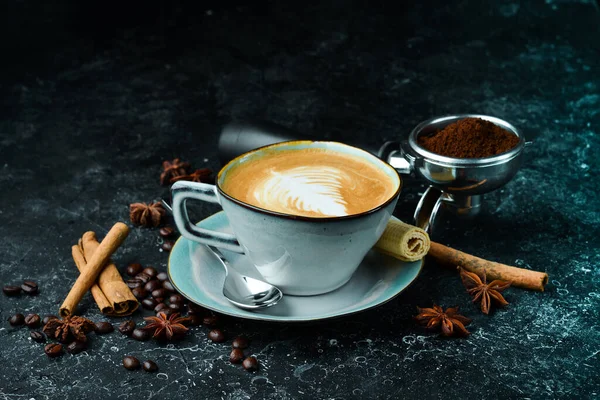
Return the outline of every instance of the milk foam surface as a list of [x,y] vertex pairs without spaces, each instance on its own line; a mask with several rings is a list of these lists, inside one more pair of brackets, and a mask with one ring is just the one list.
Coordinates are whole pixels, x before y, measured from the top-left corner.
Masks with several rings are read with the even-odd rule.
[[357,156],[324,149],[287,149],[283,151],[275,151],[243,162],[228,171],[221,185],[224,192],[237,199],[252,205],[269,210],[292,215],[319,217],[346,216],[370,210],[387,201],[397,190],[398,184],[375,166]]

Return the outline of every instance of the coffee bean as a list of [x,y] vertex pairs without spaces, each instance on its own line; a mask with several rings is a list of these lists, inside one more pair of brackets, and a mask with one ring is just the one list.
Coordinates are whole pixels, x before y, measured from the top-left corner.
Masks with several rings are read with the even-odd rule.
[[181,305],[177,303],[171,303],[170,305],[169,303],[169,308],[175,312],[180,312],[181,310]]
[[173,285],[169,280],[163,282],[163,288],[168,291],[171,292],[175,292],[175,289]]
[[226,340],[225,335],[222,330],[216,329],[214,329],[208,332],[208,338],[212,341],[216,343],[221,343],[225,341]]
[[147,372],[155,372],[158,370],[158,366],[154,361],[150,360],[146,360],[143,364],[143,369]]
[[143,272],[141,272],[135,276],[135,279],[137,279],[143,282],[144,286],[148,281],[152,280],[152,277]]
[[45,336],[42,332],[36,331],[32,331],[30,334],[31,339],[39,343],[43,343],[46,341],[46,337]]
[[151,298],[146,298],[148,299],[144,299],[141,304],[144,309],[150,310],[154,310],[158,303],[155,299]]
[[156,305],[154,309],[154,312],[157,313],[166,309],[168,309],[168,305],[167,305],[164,303],[160,303]]
[[148,292],[152,292],[157,289],[162,288],[162,282],[159,281],[155,279],[152,280],[148,282],[144,285],[144,289]]
[[130,263],[126,268],[126,272],[129,276],[133,277],[140,273],[143,269],[142,265],[138,263]]
[[156,313],[156,316],[159,316],[160,313],[162,313],[166,315],[167,317],[175,313],[175,311],[171,309],[167,306],[168,307]]
[[235,348],[231,351],[229,359],[232,364],[240,364],[244,358],[244,354],[242,349],[237,348]]
[[162,282],[167,280],[169,279],[168,274],[167,272],[161,272],[157,274],[156,278],[160,281]]
[[147,296],[147,292],[144,288],[140,287],[136,287],[131,290],[132,294],[139,300],[143,299]]
[[202,324],[202,317],[196,314],[192,314],[187,316],[188,319],[187,324],[193,326],[198,326]]
[[136,323],[132,320],[129,320],[125,321],[120,324],[118,329],[120,333],[127,336],[131,336],[136,327]]
[[158,273],[156,269],[152,267],[148,267],[141,271],[152,278],[155,278],[157,274]]
[[217,325],[219,321],[219,318],[215,315],[208,315],[203,318],[203,324],[210,327],[213,327]]
[[29,280],[25,280],[21,286],[21,288],[26,294],[30,295],[34,295],[38,294],[38,286],[36,282]]
[[191,302],[189,302],[188,305],[188,313],[191,314],[203,314],[205,313],[205,309],[201,306]]
[[132,338],[139,341],[146,341],[150,339],[152,335],[151,331],[139,328],[135,328],[137,329],[134,329],[131,335]]
[[153,290],[151,294],[155,299],[158,298],[165,298],[167,294],[166,290],[162,288],[158,288],[160,289]]
[[233,348],[242,349],[246,349],[249,345],[249,341],[247,337],[243,336],[238,336],[233,340],[232,345]]
[[127,286],[131,289],[139,288],[143,288],[144,284],[145,283],[136,278],[132,279],[130,279],[126,281]]
[[165,240],[161,246],[162,250],[166,252],[170,252],[172,249],[174,245],[174,242],[169,240]]
[[11,285],[7,285],[3,287],[3,291],[5,295],[10,296],[15,296],[20,294],[22,289],[21,288],[20,286]]
[[124,367],[129,370],[135,370],[139,368],[140,367],[140,363],[138,359],[132,356],[127,356],[125,357],[124,357],[122,362]]
[[160,227],[159,233],[161,237],[166,238],[173,236],[175,232],[174,228],[170,226],[165,226],[161,228]]
[[79,341],[75,341],[71,343],[66,347],[66,351],[71,354],[77,354],[87,349],[87,342]]
[[244,368],[248,371],[254,371],[258,370],[259,365],[257,359],[252,356],[245,358],[242,364]]
[[38,328],[41,324],[41,319],[39,315],[37,314],[28,314],[25,318],[24,323],[30,328]]
[[106,321],[103,321],[95,323],[95,333],[100,335],[110,333],[114,331],[114,328],[112,324]]
[[58,317],[54,315],[47,315],[43,318],[42,323],[45,326],[50,320],[54,319],[58,319]]
[[61,344],[53,343],[49,343],[51,344],[47,344],[44,348],[45,354],[49,357],[54,358],[60,356],[63,352],[63,348]]
[[10,325],[15,326],[19,326],[24,324],[25,322],[25,318],[23,314],[18,313],[10,317],[8,321],[9,321]]
[[172,303],[176,303],[180,304],[184,303],[185,299],[181,295],[177,294],[172,294],[169,298],[169,302]]

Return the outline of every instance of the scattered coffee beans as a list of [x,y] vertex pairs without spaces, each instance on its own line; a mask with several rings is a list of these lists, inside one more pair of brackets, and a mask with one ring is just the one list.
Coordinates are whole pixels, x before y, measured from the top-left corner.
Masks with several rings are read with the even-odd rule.
[[155,299],[151,298],[146,298],[148,299],[144,299],[141,304],[144,309],[150,310],[154,310],[158,303]]
[[20,326],[24,324],[25,322],[25,318],[23,314],[18,313],[10,317],[8,321],[9,321],[10,325],[15,326]]
[[29,295],[34,295],[38,294],[38,286],[36,282],[29,280],[25,280],[21,286],[22,291]]
[[45,354],[49,357],[54,358],[60,356],[63,352],[63,348],[61,344],[53,343],[49,343],[51,344],[47,344],[44,348]]
[[169,302],[172,303],[177,303],[181,304],[185,302],[184,297],[178,294],[172,294],[169,298]]
[[171,303],[170,305],[169,303],[169,308],[175,312],[180,312],[181,310],[181,305],[178,303]]
[[133,277],[140,273],[143,269],[142,265],[138,263],[130,263],[126,268],[126,272],[129,276]]
[[208,338],[212,341],[216,343],[221,343],[225,341],[225,334],[220,330],[218,329],[214,329],[208,332]]
[[141,271],[150,277],[153,278],[155,278],[157,274],[157,270],[155,268],[151,267],[148,267]]
[[112,324],[106,321],[103,321],[95,323],[95,333],[100,335],[110,333],[114,331],[114,328]]
[[135,328],[137,329],[134,329],[131,335],[132,338],[139,341],[146,341],[150,339],[152,335],[153,334],[149,331],[144,329],[139,328]]
[[45,336],[42,332],[36,331],[32,331],[30,334],[31,339],[39,343],[43,343],[46,341],[46,337]]
[[66,347],[66,351],[71,354],[77,354],[87,349],[87,342],[79,341],[75,341],[71,343]]
[[256,358],[252,356],[245,358],[242,364],[244,368],[248,371],[257,371],[259,366],[258,362]]
[[244,356],[243,350],[242,350],[238,348],[233,348],[230,354],[230,358],[229,359],[232,364],[239,364],[243,362]]
[[162,288],[162,282],[159,281],[155,279],[154,279],[152,280],[151,280],[144,285],[144,289],[148,292],[152,292],[157,289]]
[[173,236],[175,232],[174,228],[170,226],[165,226],[161,228],[160,227],[159,233],[161,237],[166,238]]
[[124,357],[122,362],[124,367],[129,370],[135,370],[139,368],[140,367],[140,363],[138,359],[132,356],[127,356],[125,357]]
[[160,303],[156,305],[154,309],[154,312],[157,313],[161,312],[169,308],[168,307],[165,303]]
[[196,314],[189,314],[188,317],[187,324],[193,326],[198,326],[202,324],[202,317]]
[[156,278],[160,281],[164,281],[168,280],[168,274],[165,272],[161,272],[157,274]]
[[136,327],[136,323],[132,320],[128,320],[121,323],[118,329],[120,333],[127,336],[131,336]]
[[232,347],[236,349],[246,349],[249,345],[249,340],[244,336],[239,336],[235,338],[232,343]]
[[190,302],[189,304],[188,302],[188,310],[189,314],[204,314],[204,308],[194,303]]
[[139,288],[143,288],[144,284],[145,283],[136,278],[132,279],[130,279],[126,281],[127,286],[131,289]]
[[131,291],[134,296],[139,300],[143,299],[147,296],[147,292],[144,288],[140,287],[136,287],[131,290]]
[[144,285],[153,278],[143,272],[141,272],[135,276],[135,279],[142,281]]
[[163,288],[168,291],[171,292],[175,292],[175,288],[174,287],[170,281],[167,280],[163,282]]
[[58,317],[54,315],[47,315],[43,318],[42,323],[44,325],[46,325],[50,320],[54,319],[58,319]]
[[41,324],[41,319],[39,315],[37,314],[28,314],[25,318],[24,323],[30,328],[38,328]]
[[21,287],[19,286],[11,285],[7,285],[3,287],[3,291],[5,295],[10,296],[15,296],[20,294],[21,292]]
[[165,240],[161,246],[162,250],[166,252],[170,252],[172,249],[175,243],[169,240]]
[[165,298],[167,294],[167,292],[165,289],[161,288],[154,290],[151,294],[155,299],[160,298]]
[[155,372],[158,370],[158,366],[154,361],[150,360],[146,360],[143,364],[143,369],[147,372]]
[[176,312],[167,306],[168,307],[164,309],[159,312],[156,313],[157,318],[159,315],[159,313],[164,313],[167,317],[175,313]]
[[215,315],[207,315],[209,316],[205,316],[202,321],[203,324],[209,327],[213,327],[217,325],[219,321],[219,318]]

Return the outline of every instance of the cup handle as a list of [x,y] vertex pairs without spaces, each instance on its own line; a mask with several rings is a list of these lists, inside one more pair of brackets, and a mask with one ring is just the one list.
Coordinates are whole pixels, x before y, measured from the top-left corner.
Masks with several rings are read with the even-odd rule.
[[187,199],[191,199],[220,204],[216,190],[216,186],[210,184],[182,181],[178,181],[172,185],[171,190],[173,214],[177,227],[182,235],[188,239],[207,245],[218,247],[227,250],[242,254],[245,253],[237,238],[233,235],[201,228],[195,225],[190,221],[186,206]]

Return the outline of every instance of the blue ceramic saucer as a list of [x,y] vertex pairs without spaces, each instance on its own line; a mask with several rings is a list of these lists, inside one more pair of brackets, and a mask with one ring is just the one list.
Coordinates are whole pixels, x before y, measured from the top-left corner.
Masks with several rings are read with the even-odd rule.
[[[314,296],[294,296],[286,295],[277,305],[257,311],[248,311],[237,308],[226,299],[222,293],[225,271],[217,259],[205,246],[181,237],[170,252],[168,270],[171,281],[178,291],[191,301],[213,311],[241,318],[280,322],[299,322],[314,321],[343,316],[372,308],[391,300],[405,289],[416,279],[423,265],[422,261],[407,263],[379,253],[373,250],[369,252],[348,283],[333,292]],[[255,267],[244,255],[222,251],[233,267],[241,273],[258,279],[262,279]],[[197,224],[199,226],[208,229],[231,233],[226,215],[220,211]]]

